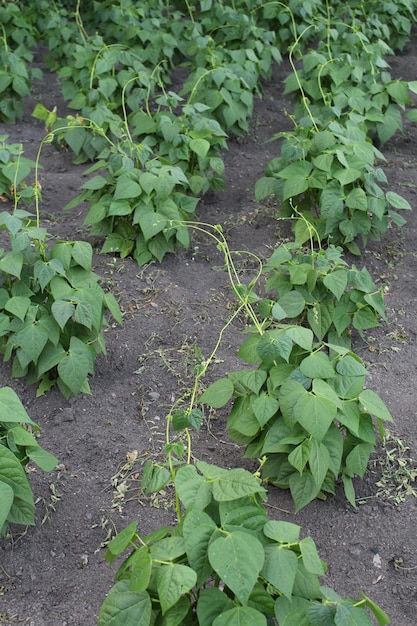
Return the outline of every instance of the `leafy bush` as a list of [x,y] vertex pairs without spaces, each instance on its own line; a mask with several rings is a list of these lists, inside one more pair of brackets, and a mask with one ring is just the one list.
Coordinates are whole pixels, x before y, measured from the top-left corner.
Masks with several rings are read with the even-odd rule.
[[0,536],[6,534],[8,524],[13,523],[25,525],[33,525],[35,505],[31,488],[24,468],[28,462],[32,461],[45,471],[52,471],[59,460],[40,446],[34,434],[39,431],[39,427],[31,420],[15,392],[9,387],[1,387],[0,392],[0,498],[1,502],[0,513]]
[[275,328],[251,335],[240,347],[239,356],[249,364],[258,364],[257,368],[232,372],[214,383],[201,395],[200,401],[216,408],[223,407],[233,396],[234,402],[228,417],[227,428],[229,436],[246,447],[245,456],[253,458],[267,458],[262,468],[262,476],[277,487],[290,489],[297,511],[315,498],[324,496],[324,492],[335,493],[336,480],[342,479],[345,495],[351,504],[355,507],[354,476],[364,476],[369,458],[376,445],[376,430],[372,418],[376,416],[379,432],[383,433],[383,420],[392,421],[391,415],[378,395],[364,387],[367,371],[358,355],[347,348],[335,344],[313,343],[313,331],[301,326],[278,324]]
[[383,287],[377,288],[366,268],[359,270],[354,266],[349,267],[342,257],[342,249],[331,246],[326,249],[303,251],[295,242],[278,246],[265,265],[264,271],[267,275],[266,289],[274,294],[273,299],[262,301],[259,306],[262,317],[281,322],[287,319],[310,327],[318,341],[324,340],[347,347],[351,346],[351,327],[360,332],[378,326],[380,318],[386,321],[383,293]]
[[[161,622],[175,626],[229,626],[241,624],[264,626],[278,620],[280,624],[328,626],[340,624],[341,616],[365,625],[371,623],[366,608],[370,609],[381,626],[390,622],[386,614],[365,595],[359,600],[344,600],[331,589],[320,584],[319,578],[325,574],[325,567],[310,536],[300,540],[300,527],[292,523],[269,520],[263,502],[266,493],[258,478],[242,468],[227,470],[198,460],[195,465],[184,465],[175,472],[174,489],[184,509],[176,526],[163,527],[144,537],[136,533],[137,522],[133,522],[113,539],[108,546],[106,557],[110,563],[127,550],[128,554],[116,573],[116,582],[103,603],[98,620],[99,626],[106,626],[120,620],[145,626]],[[145,487],[153,492],[155,486],[145,482]]]
[[0,229],[9,231],[11,247],[9,251],[0,248],[0,351],[6,362],[13,357],[12,376],[25,377],[30,384],[40,380],[38,395],[43,393],[56,383],[65,397],[82,392],[89,393],[88,374],[93,374],[95,359],[98,353],[106,353],[102,329],[106,322],[103,312],[108,308],[117,322],[122,323],[122,318],[116,301],[112,293],[105,293],[98,283],[99,277],[92,270],[92,250],[89,243],[77,241],[69,242],[59,241],[47,250],[47,229],[40,228],[32,221],[29,212],[17,209],[13,215],[6,212],[0,213]]

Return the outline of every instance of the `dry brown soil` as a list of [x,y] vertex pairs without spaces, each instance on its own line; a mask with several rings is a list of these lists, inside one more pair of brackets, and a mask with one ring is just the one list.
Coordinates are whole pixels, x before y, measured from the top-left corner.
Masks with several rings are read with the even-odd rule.
[[[123,327],[113,326],[106,331],[107,357],[100,357],[91,384],[92,394],[65,400],[56,389],[37,399],[35,388],[11,377],[9,364],[0,364],[0,385],[10,385],[21,398],[30,416],[41,426],[41,444],[59,457],[60,467],[49,475],[31,467],[30,478],[36,500],[36,526],[28,528],[12,527],[10,537],[0,540],[0,625],[67,626],[95,626],[102,601],[112,583],[114,571],[103,558],[105,542],[134,519],[143,534],[175,519],[168,494],[152,498],[141,495],[139,481],[143,461],[159,455],[163,441],[164,418],[172,402],[191,386],[196,359],[210,355],[219,332],[235,305],[221,255],[209,238],[194,234],[190,249],[168,257],[161,263],[139,268],[133,260],[95,255],[95,268],[118,299],[125,314]],[[326,501],[313,502],[295,516],[289,494],[269,487],[268,512],[271,518],[291,521],[301,525],[303,535],[311,535],[329,568],[326,583],[347,597],[363,590],[390,614],[393,626],[415,626],[417,617],[417,585],[416,496],[410,495],[401,503],[401,484],[394,481],[389,496],[377,495],[382,463],[386,465],[388,452],[398,456],[399,441],[410,448],[405,456],[417,458],[416,406],[417,266],[417,212],[407,213],[407,226],[401,231],[391,228],[382,242],[369,243],[356,265],[366,265],[377,282],[387,284],[388,322],[362,339],[355,338],[355,349],[372,372],[367,385],[382,396],[395,418],[390,446],[380,449],[364,480],[355,483],[361,502],[355,510],[345,500],[341,490]],[[282,97],[282,80],[288,68],[279,66],[256,107],[249,136],[231,140],[225,157],[228,191],[208,194],[199,204],[198,219],[214,224],[222,223],[232,250],[249,250],[265,260],[276,244],[290,235],[287,225],[277,221],[274,203],[259,205],[254,201],[254,184],[269,159],[279,154],[279,142],[263,143],[269,136],[288,127],[289,102]],[[62,208],[78,191],[85,166],[73,166],[70,155],[47,146],[42,153],[42,222],[55,237],[90,240],[98,248],[82,224],[86,207],[63,213]],[[382,148],[390,189],[404,196],[417,210],[417,133],[415,125],[409,124]],[[10,142],[23,142],[25,155],[33,158],[44,133],[43,124],[29,116],[36,100],[50,108],[56,104],[60,115],[66,114],[54,77],[45,72],[45,81],[37,86],[34,100],[28,101],[24,119],[13,127],[0,126],[0,133],[8,133]],[[241,466],[243,452],[228,439],[225,429],[226,412],[218,411],[205,421],[200,433],[192,438],[195,456],[224,467]],[[243,367],[236,355],[246,320],[240,318],[228,329],[205,383],[212,382],[228,371]],[[416,80],[417,44],[412,42],[403,54],[391,60],[392,75],[409,80]],[[252,278],[255,266],[242,255],[237,262],[243,277]],[[137,449],[138,457],[131,470],[126,468],[126,454]]]

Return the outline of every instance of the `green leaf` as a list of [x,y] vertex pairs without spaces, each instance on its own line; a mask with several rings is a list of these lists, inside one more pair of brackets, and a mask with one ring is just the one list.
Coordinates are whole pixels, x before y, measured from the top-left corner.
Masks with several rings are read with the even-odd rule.
[[0,499],[1,503],[0,512],[0,537],[3,529],[4,528],[8,518],[9,513],[13,503],[14,497],[14,493],[12,487],[5,483],[1,481],[1,464],[0,467]]
[[337,300],[340,300],[347,286],[348,276],[347,270],[336,270],[328,274],[323,278],[323,282],[326,287],[334,294]]
[[7,448],[3,445],[0,445],[0,482],[9,485],[13,491],[15,500],[14,504],[19,509],[26,511],[24,504],[28,505],[31,511],[27,523],[32,525],[34,522],[33,511],[34,513],[34,503],[31,488],[25,470],[15,455]]
[[281,298],[274,305],[272,309],[272,314],[275,319],[280,320],[287,318],[293,318],[298,316],[305,309],[305,300],[299,292],[295,291],[290,291]]
[[152,607],[151,599],[148,593],[145,591],[138,593],[129,590],[129,581],[124,580],[117,583],[113,586],[102,604],[98,620],[98,626],[129,626],[147,626],[151,623]]
[[344,492],[347,499],[353,507],[356,507],[355,497],[355,493],[352,478],[344,473],[342,475],[342,479],[344,488]]
[[152,211],[142,214],[139,218],[139,224],[142,231],[144,237],[147,242],[157,234],[164,230],[167,224],[167,220],[162,214]]
[[242,468],[238,468],[226,470],[199,460],[196,464],[200,472],[213,484],[213,497],[218,502],[224,502],[241,498],[247,495],[252,495],[257,493],[264,494],[266,489],[260,485],[260,480],[248,471]]
[[191,150],[196,153],[196,154],[202,158],[204,158],[207,154],[210,149],[210,144],[207,140],[200,138],[196,139],[191,139],[189,145]]
[[297,512],[311,501],[316,498],[321,488],[316,486],[316,482],[312,475],[308,472],[304,472],[301,476],[297,473],[292,474],[289,479],[289,485],[292,497],[295,504],[295,512]]
[[279,403],[276,399],[268,395],[264,392],[261,392],[259,396],[255,400],[252,405],[255,416],[258,421],[260,426],[262,427],[275,415],[279,408]]
[[97,190],[101,189],[106,186],[108,182],[106,178],[100,175],[96,175],[90,179],[85,183],[81,186],[81,189],[92,190]]
[[197,587],[201,587],[209,578],[212,573],[212,567],[210,564],[208,556],[208,547],[215,531],[217,530],[217,526],[213,519],[206,513],[197,509],[193,509],[185,515],[183,526],[183,533],[188,560],[190,565],[197,575]]
[[367,375],[369,373],[363,365],[359,357],[354,356],[351,354],[347,354],[338,361],[336,365],[336,371],[343,376],[351,377]]
[[62,300],[57,300],[52,304],[51,311],[54,318],[59,325],[62,331],[63,330],[67,322],[73,315],[75,311],[75,305],[70,302]]
[[72,246],[71,251],[71,255],[74,260],[77,264],[83,268],[88,272],[90,272],[92,268],[92,263],[93,251],[91,245],[87,242],[79,241],[75,241]]
[[[322,341],[334,321],[334,313],[335,311],[333,302],[330,300],[325,300],[320,303],[315,303],[307,312],[307,320],[312,330],[319,340]],[[350,322],[350,318],[348,318],[348,323]]]
[[272,177],[262,177],[256,181],[255,188],[255,199],[258,201],[262,200],[267,197],[275,194],[277,187],[277,180]]
[[223,592],[216,587],[209,587],[202,590],[199,595],[197,603],[197,613],[199,626],[213,626],[213,623],[216,617],[224,613],[234,607],[232,600]]
[[206,481],[204,477],[197,473],[196,468],[192,465],[184,465],[178,469],[175,478],[175,488],[182,503],[186,509],[194,508],[204,510],[212,500],[212,494],[211,485]]
[[156,574],[156,584],[159,598],[161,604],[162,614],[164,614],[179,601],[182,595],[187,593],[196,585],[197,576],[194,570],[187,566],[175,563],[167,565],[161,565]]
[[167,468],[159,466],[151,461],[150,460],[145,463],[141,483],[141,487],[147,495],[157,492],[164,488],[170,480],[171,476]]
[[365,443],[358,443],[346,457],[345,462],[344,472],[352,477],[356,475],[363,477],[366,470],[370,455],[374,448],[373,444]]
[[337,604],[335,617],[334,618],[334,624],[337,626],[372,626],[372,622],[366,611],[360,607],[356,607],[348,601],[344,601],[344,602]]
[[264,563],[264,549],[260,541],[255,537],[243,532],[237,530],[230,533],[225,537],[220,537],[209,545],[208,556],[211,565],[217,574],[231,590],[242,604],[246,604],[260,573]]
[[26,453],[31,460],[40,468],[44,471],[51,472],[57,465],[59,461],[55,456],[46,450],[42,449],[36,442],[36,446],[26,447]]
[[379,626],[386,626],[391,623],[391,621],[387,614],[377,605],[369,598],[362,592],[360,590],[359,594],[366,600],[366,604],[375,616],[378,622]]
[[269,520],[264,527],[264,534],[269,538],[280,543],[295,543],[299,541],[299,539],[301,528],[300,526],[290,522],[283,521]]
[[73,394],[76,395],[81,391],[89,373],[93,373],[94,369],[94,362],[91,348],[75,336],[70,339],[70,346],[64,358],[58,363],[58,373],[61,379]]
[[173,561],[181,557],[185,554],[185,543],[183,537],[179,536],[168,536],[161,539],[150,545],[150,552],[153,560],[168,561]]
[[328,430],[332,422],[336,417],[337,407],[334,403],[324,398],[320,398],[311,393],[305,392],[297,401],[294,407],[294,415],[298,422],[320,443]]
[[224,612],[213,621],[213,626],[267,626],[267,621],[265,616],[257,610],[251,607],[245,606],[235,607]]
[[369,389],[365,389],[360,393],[358,398],[362,405],[364,411],[368,412],[376,417],[386,421],[393,422],[393,419],[388,409],[385,404],[382,400],[376,393]]
[[310,355],[301,361],[300,366],[300,371],[308,378],[326,379],[335,377],[335,372],[327,354],[321,350]]
[[0,388],[0,422],[26,423],[34,425],[34,423],[27,413],[21,401],[13,389],[7,386]]
[[31,304],[30,298],[23,296],[12,296],[7,302],[5,306],[5,310],[11,313],[16,317],[22,321],[24,321],[27,312]]
[[318,554],[316,546],[312,538],[310,537],[306,537],[298,544],[301,550],[301,554],[303,561],[304,566],[306,569],[308,571],[319,576],[323,576],[325,574],[325,570],[322,562]]
[[370,307],[364,307],[355,312],[353,316],[353,326],[358,330],[365,330],[379,326],[379,322],[375,313]]
[[106,560],[112,563],[116,557],[120,555],[134,540],[136,535],[137,522],[133,522],[125,528],[114,536],[110,542],[108,543],[107,548],[105,555]]
[[127,199],[138,198],[142,194],[142,190],[141,186],[128,175],[123,173],[117,180],[116,188],[114,194],[114,200]]
[[311,446],[311,452],[308,460],[311,473],[318,489],[321,489],[329,468],[330,462],[330,454],[324,442],[319,443],[313,439]]
[[221,408],[232,398],[234,391],[234,384],[227,378],[222,378],[210,385],[199,398],[199,403],[205,403],[214,408]]
[[278,545],[267,545],[265,548],[265,562],[261,573],[264,578],[284,595],[289,599],[291,599],[296,574],[298,566],[298,562],[297,555],[290,549],[284,546]]
[[78,302],[75,309],[74,321],[82,325],[91,330],[93,323],[93,310],[91,305],[87,302]]
[[36,321],[26,326],[15,335],[15,343],[21,346],[23,350],[31,359],[35,363],[36,363],[49,338],[48,331],[39,324]]

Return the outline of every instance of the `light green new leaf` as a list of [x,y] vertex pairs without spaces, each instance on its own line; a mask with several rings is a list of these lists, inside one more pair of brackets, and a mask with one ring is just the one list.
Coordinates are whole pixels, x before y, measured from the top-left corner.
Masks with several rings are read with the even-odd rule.
[[187,593],[196,585],[197,576],[194,570],[187,566],[179,564],[172,564],[168,565],[163,565],[157,570],[156,577],[156,585],[161,605],[162,614],[164,614],[179,601],[182,595]]
[[217,539],[209,545],[208,556],[211,565],[216,573],[225,584],[236,596],[241,604],[246,604],[264,564],[264,549],[260,541],[256,538],[246,533],[237,530],[232,532],[225,537],[221,537]]
[[145,591],[140,593],[129,591],[129,581],[123,580],[113,586],[104,601],[101,608],[98,620],[98,626],[129,626],[147,626],[151,623],[152,605],[149,594]]
[[267,545],[265,548],[265,562],[261,573],[264,578],[284,595],[289,599],[291,599],[296,574],[298,566],[298,562],[297,555],[290,549],[284,546],[276,545]]
[[366,389],[359,394],[359,399],[363,407],[363,410],[381,419],[386,421],[393,422],[393,419],[388,409],[385,404],[382,400],[376,393],[369,389]]
[[257,610],[251,607],[245,606],[241,607],[236,607],[224,612],[215,619],[212,626],[267,626],[267,621],[265,616]]
[[7,386],[0,388],[0,421],[6,422],[34,424],[24,408],[22,403],[14,390]]
[[227,378],[222,378],[210,385],[199,398],[199,402],[205,403],[214,408],[221,408],[232,398],[234,390],[233,383]]
[[89,373],[93,373],[94,369],[94,358],[90,347],[75,336],[70,339],[70,346],[64,358],[58,363],[58,374],[64,383],[75,396],[81,391]]
[[210,143],[206,139],[198,138],[196,139],[191,139],[189,145],[191,150],[196,153],[196,154],[202,158],[204,158],[207,154],[210,149]]

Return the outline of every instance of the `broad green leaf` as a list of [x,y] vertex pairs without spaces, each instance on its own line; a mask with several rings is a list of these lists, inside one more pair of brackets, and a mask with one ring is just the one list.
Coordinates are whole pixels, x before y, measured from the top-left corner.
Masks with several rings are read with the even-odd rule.
[[294,416],[297,420],[318,442],[322,441],[337,413],[337,406],[332,402],[324,398],[320,398],[311,393],[307,392],[299,398],[294,407]]
[[0,537],[3,529],[6,523],[8,518],[9,512],[12,506],[14,498],[14,493],[12,487],[5,483],[1,481],[1,465],[0,467],[0,500],[1,504],[0,511]]
[[49,342],[45,347],[38,360],[37,366],[38,370],[38,374],[40,377],[47,372],[53,369],[65,356],[66,352],[60,344],[56,345],[56,346]]
[[[334,303],[330,300],[326,300],[314,304],[307,312],[307,320],[312,330],[319,340],[322,341],[332,324],[334,316]],[[350,318],[348,318],[348,323],[350,322]]]
[[256,181],[255,188],[255,199],[258,201],[262,200],[267,197],[275,194],[277,187],[277,182],[276,178],[270,177],[262,177]]
[[352,477],[356,475],[363,477],[366,470],[370,455],[374,448],[373,444],[365,443],[358,443],[346,457],[345,462],[344,472]]
[[142,193],[142,189],[140,185],[135,181],[127,174],[123,174],[118,177],[114,194],[114,200],[138,198]]
[[105,554],[105,558],[111,563],[113,562],[115,558],[121,554],[135,539],[136,535],[137,522],[133,522],[125,528],[114,536],[108,544],[107,546],[107,550]]
[[91,271],[92,265],[92,261],[93,251],[91,246],[88,242],[80,241],[75,241],[72,246],[71,251],[71,255],[75,262],[87,271]]
[[335,617],[334,618],[334,624],[337,626],[372,626],[372,622],[369,615],[363,607],[355,607],[350,601],[344,601],[344,602],[337,604]]
[[353,507],[356,507],[355,497],[355,493],[352,478],[344,473],[342,473],[342,478],[344,490],[345,495],[347,499]]
[[384,626],[389,625],[391,621],[387,614],[384,611],[362,592],[360,590],[359,594],[366,600],[366,604],[375,616],[378,622],[379,626]]
[[279,299],[274,305],[272,309],[272,314],[275,319],[280,320],[287,318],[294,318],[301,314],[305,307],[305,300],[299,292],[295,291],[290,291]]
[[315,480],[310,472],[305,472],[301,475],[296,472],[289,477],[289,485],[291,494],[295,504],[295,512],[297,512],[311,501],[316,498],[321,488],[317,486]]
[[348,276],[347,270],[336,270],[328,274],[323,278],[323,282],[326,287],[333,293],[337,300],[339,300],[343,294],[347,286]]
[[359,357],[354,356],[351,354],[347,354],[340,359],[336,364],[336,371],[343,376],[353,377],[366,375],[369,373],[363,365]]
[[202,158],[204,158],[207,154],[210,149],[210,142],[205,139],[200,138],[196,139],[191,139],[189,145],[191,150],[196,153],[196,154]]
[[264,494],[266,489],[260,485],[260,480],[248,471],[242,468],[237,468],[229,470],[223,469],[206,463],[202,461],[198,461],[196,465],[199,470],[212,484],[213,488],[213,497],[218,502],[224,502],[241,498],[247,495],[252,495],[257,493]]
[[264,548],[260,541],[255,537],[243,532],[237,530],[230,533],[225,537],[221,537],[217,539],[209,545],[208,556],[211,565],[216,573],[231,590],[242,604],[246,604],[264,564]]
[[115,584],[110,590],[101,607],[98,622],[98,626],[129,626],[147,626],[151,623],[152,607],[151,599],[148,593],[145,591],[138,593],[129,590],[129,580],[123,580]]
[[147,495],[157,492],[164,488],[170,480],[171,475],[167,468],[158,465],[149,460],[145,464],[141,481],[141,487]]
[[186,509],[194,508],[203,510],[212,501],[212,492],[211,485],[206,481],[204,477],[199,474],[193,465],[184,465],[178,469],[175,478],[175,488],[182,503]]
[[358,210],[363,211],[367,211],[368,209],[367,195],[363,189],[359,187],[355,187],[355,188],[351,190],[348,194],[346,198],[346,204],[349,208]]
[[386,199],[390,205],[397,209],[407,210],[411,210],[412,208],[408,201],[397,193],[390,191],[386,192]]
[[197,576],[194,570],[187,566],[175,563],[168,565],[161,565],[156,574],[156,584],[159,598],[161,604],[162,614],[164,614],[179,601],[182,595],[187,593],[196,585]]
[[320,379],[314,379],[312,389],[314,394],[319,397],[325,398],[329,400],[333,403],[341,410],[343,403],[333,388],[329,384],[324,381]]
[[74,318],[75,322],[80,324],[91,330],[93,322],[93,313],[92,306],[87,302],[78,302],[75,308],[75,313]]
[[250,496],[241,498],[242,499],[219,503],[219,512],[222,527],[226,529],[230,526],[244,528],[254,531],[261,531],[268,519],[264,506],[257,502]]
[[333,367],[327,354],[321,350],[316,352],[315,352],[301,361],[300,366],[300,370],[306,377],[314,379],[314,378],[323,379],[331,378],[335,377],[335,372]]
[[27,413],[21,401],[14,390],[7,386],[0,388],[0,422],[26,423],[34,425],[34,423]]
[[197,431],[200,430],[203,418],[202,410],[195,408],[190,411],[189,409],[177,409],[172,415],[172,426],[174,431],[183,430],[189,428],[195,428]]
[[183,537],[179,536],[172,536],[168,537],[165,537],[150,545],[150,551],[151,555],[154,560],[169,561],[174,561],[185,554],[185,543]]
[[269,538],[277,542],[286,544],[289,543],[295,543],[299,541],[301,527],[293,523],[284,521],[269,520],[264,527],[264,534]]
[[[312,626],[312,622],[307,618],[306,613],[311,605],[311,601],[301,597],[295,596],[290,599],[280,595],[275,602],[275,614],[278,620],[279,624],[291,626]],[[320,626],[327,626],[324,624],[320,624]]]
[[325,574],[325,570],[322,562],[318,554],[316,546],[312,538],[310,537],[306,537],[300,541],[299,546],[301,550],[301,554],[303,561],[304,566],[306,569],[308,571],[319,576],[323,576]]
[[119,305],[114,295],[110,292],[105,292],[104,297],[104,302],[106,309],[108,309],[115,320],[115,321],[121,325],[123,324],[123,320]]
[[262,427],[275,415],[279,408],[279,402],[274,398],[268,395],[264,392],[261,392],[260,394],[253,403],[252,406],[255,416],[258,421],[260,426]]
[[36,446],[27,447],[26,452],[29,458],[43,470],[43,471],[50,472],[56,467],[59,461],[54,455],[40,447],[37,443]]
[[93,373],[94,369],[94,360],[91,348],[75,336],[70,339],[70,346],[64,358],[58,363],[58,374],[64,383],[75,396],[81,391],[89,373]]
[[359,400],[361,403],[364,411],[368,412],[376,417],[386,421],[393,422],[393,419],[388,409],[385,404],[382,400],[376,393],[369,389],[367,389],[362,391],[359,395]]
[[199,398],[199,402],[208,404],[214,408],[221,408],[232,398],[234,391],[234,384],[227,378],[222,378],[210,385]]
[[325,444],[323,442],[319,443],[313,438],[311,446],[311,452],[308,460],[311,473],[316,484],[317,488],[321,488],[328,471],[330,463],[330,455]]
[[309,622],[309,626],[328,626],[334,626],[334,617],[336,610],[335,606],[331,604],[320,604],[316,602],[307,609],[306,614],[308,618]]
[[16,317],[22,321],[24,321],[27,312],[31,304],[30,298],[23,296],[14,296],[9,299],[5,305],[5,310],[11,313]]
[[52,268],[50,263],[38,260],[35,264],[34,269],[34,278],[39,281],[40,286],[42,291],[57,272]]
[[96,190],[101,189],[106,186],[108,182],[106,178],[100,175],[96,175],[90,179],[85,183],[81,186],[81,189],[92,190]]
[[33,524],[33,517],[34,503],[31,488],[26,473],[17,457],[7,448],[3,445],[0,445],[0,483],[2,482],[10,486],[13,491],[15,499],[19,499],[22,503],[26,503],[32,510],[31,521],[28,521],[29,524]]
[[313,333],[310,329],[299,326],[289,327],[286,331],[286,335],[292,339],[292,341],[301,347],[305,350],[310,351],[312,350],[313,337]]
[[167,222],[166,218],[162,214],[152,211],[142,214],[139,218],[139,224],[142,231],[144,237],[146,241],[148,241],[163,230],[166,226]]
[[212,626],[267,626],[267,621],[265,616],[257,610],[251,607],[245,606],[235,607],[224,612],[215,619]]
[[323,439],[322,444],[326,446],[329,454],[329,469],[335,476],[339,476],[343,453],[343,435],[339,429],[335,424],[332,424]]
[[302,442],[291,451],[288,456],[288,460],[295,469],[296,469],[301,475],[305,467],[309,458],[311,450],[311,443],[310,439],[306,439]]
[[360,330],[365,330],[379,326],[379,322],[375,313],[370,307],[364,307],[355,312],[353,316],[352,322],[355,329]]
[[197,575],[197,587],[201,587],[209,578],[212,573],[212,569],[208,557],[208,547],[211,539],[214,533],[217,529],[217,525],[207,513],[193,509],[186,514],[183,524],[183,533],[188,560],[190,565]]
[[68,321],[73,315],[75,311],[75,305],[70,302],[62,300],[55,300],[52,305],[51,310],[54,318],[62,330],[63,330],[65,326]]
[[276,545],[267,545],[265,548],[265,562],[261,573],[264,578],[285,596],[291,600],[295,578],[298,566],[298,562],[297,555],[290,549],[284,546]]
[[207,587],[200,592],[197,603],[197,613],[199,626],[213,626],[214,619],[221,614],[234,607],[232,600],[223,592],[216,587]]

